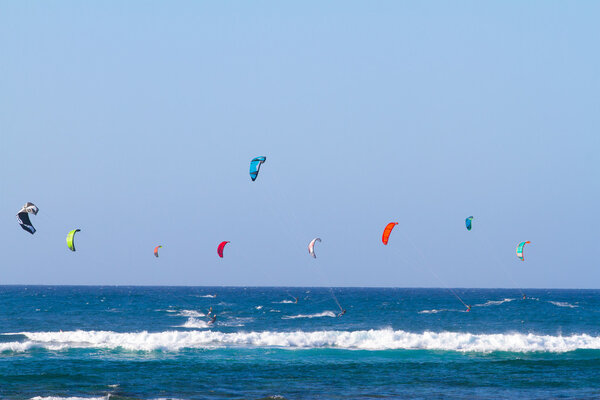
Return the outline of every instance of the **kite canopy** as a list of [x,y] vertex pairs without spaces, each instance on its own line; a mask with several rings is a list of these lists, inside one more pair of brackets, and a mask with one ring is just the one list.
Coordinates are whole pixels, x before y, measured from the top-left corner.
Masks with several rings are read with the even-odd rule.
[[473,216],[470,216],[466,218],[465,222],[467,230],[471,231],[472,225]]
[[387,224],[387,225],[384,229],[382,237],[382,241],[384,245],[387,245],[388,243],[389,237],[392,231],[397,224],[398,226],[398,222],[391,222]]
[[319,238],[315,238],[309,243],[308,248],[309,254],[314,258],[316,258],[316,255],[314,251],[314,247],[316,242],[321,242],[321,239]]
[[218,247],[217,251],[220,258],[223,258],[223,252],[224,248],[227,243],[231,243],[228,241],[222,241],[218,246]]
[[519,243],[516,249],[516,251],[517,257],[521,259],[521,261],[524,261],[524,257],[523,252],[525,244],[527,244],[531,243],[530,241],[527,241]]
[[74,236],[76,232],[80,232],[80,229],[74,229],[69,232],[66,239],[67,243],[68,246],[71,251],[75,252],[74,237]]
[[26,231],[33,234],[37,231],[33,226],[29,218],[29,213],[36,215],[40,209],[31,202],[27,202],[17,213],[17,218],[21,227]]
[[158,253],[158,249],[163,247],[160,245],[159,245],[155,247],[154,252],[155,257],[159,258],[157,257],[159,257]]
[[250,169],[249,171],[252,181],[255,181],[258,175],[261,165],[266,161],[266,157],[264,156],[260,156],[253,159],[252,160],[250,164]]

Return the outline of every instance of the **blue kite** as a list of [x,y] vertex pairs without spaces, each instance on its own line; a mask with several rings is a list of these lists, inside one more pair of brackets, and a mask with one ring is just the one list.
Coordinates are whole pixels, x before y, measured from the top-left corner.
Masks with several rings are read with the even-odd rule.
[[252,160],[250,164],[250,168],[249,171],[252,181],[255,181],[258,175],[261,165],[266,161],[266,157],[264,156],[260,156],[253,159]]

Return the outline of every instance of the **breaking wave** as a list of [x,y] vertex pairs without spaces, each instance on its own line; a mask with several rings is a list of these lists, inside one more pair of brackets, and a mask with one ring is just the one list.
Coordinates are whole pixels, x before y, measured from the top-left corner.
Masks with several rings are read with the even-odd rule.
[[502,300],[490,300],[485,303],[481,304],[476,304],[473,306],[485,307],[489,306],[498,305],[516,300],[513,298],[506,298]]
[[202,320],[192,317],[191,317],[183,324],[175,327],[189,328],[196,329],[204,329],[209,328],[212,326],[206,321]]
[[556,306],[561,307],[575,308],[579,307],[578,305],[574,305],[567,302],[553,301],[549,301],[547,302]]
[[180,316],[189,317],[194,318],[203,317],[206,315],[203,313],[198,311],[192,310],[181,310],[175,315]]
[[105,400],[109,399],[110,396],[98,397],[67,397],[47,396],[37,396],[30,399],[31,400]]
[[306,318],[310,318],[331,317],[336,317],[335,313],[331,311],[324,311],[324,312],[313,314],[302,314],[291,316],[283,316],[282,319],[291,319]]
[[443,309],[433,309],[431,310],[425,310],[419,311],[419,314],[428,314],[432,313],[433,314],[441,312],[447,311],[449,310]]
[[213,348],[234,347],[298,349],[323,348],[358,350],[390,350],[394,349],[415,350],[435,350],[465,352],[481,352],[485,353],[497,351],[508,352],[566,352],[582,349],[593,349],[600,350],[600,337],[583,334],[568,336],[555,336],[517,333],[493,334],[477,334],[450,332],[431,332],[413,333],[400,330],[384,329],[380,330],[345,331],[316,331],[274,332],[270,331],[227,333],[211,331],[168,331],[152,333],[146,332],[121,333],[108,331],[27,332],[19,333],[27,338],[22,341],[0,343],[0,352],[23,352],[37,348],[57,351],[77,348],[122,349],[130,351],[176,351],[186,348]]

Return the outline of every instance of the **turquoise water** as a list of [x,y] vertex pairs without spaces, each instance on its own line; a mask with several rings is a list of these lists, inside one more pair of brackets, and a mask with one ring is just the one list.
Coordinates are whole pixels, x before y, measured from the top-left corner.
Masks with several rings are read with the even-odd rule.
[[[526,301],[518,290],[455,289],[457,295],[473,307],[470,313],[448,289],[425,289],[309,288],[143,287],[86,287],[0,286],[0,397],[9,399],[52,398],[225,399],[459,398],[481,399],[548,398],[600,398],[600,290],[526,290]],[[209,326],[206,314],[210,306],[218,316],[214,324]],[[343,317],[336,316],[339,311],[336,299],[348,311]]]

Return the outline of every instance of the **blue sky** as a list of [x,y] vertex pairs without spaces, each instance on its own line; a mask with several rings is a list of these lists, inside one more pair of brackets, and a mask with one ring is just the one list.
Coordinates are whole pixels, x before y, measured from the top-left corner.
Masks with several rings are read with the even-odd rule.
[[[593,2],[133,2],[4,2],[0,7],[0,202],[1,284],[278,285],[512,287],[600,287],[598,238],[600,89],[598,41],[600,4]],[[38,231],[33,237],[19,228],[14,215],[27,200],[36,203],[41,212],[31,220]],[[249,181],[249,160],[261,155],[268,157],[256,182]],[[387,247],[381,244],[381,231],[389,221],[399,221]],[[68,252],[64,236],[78,227],[77,253]],[[316,261],[308,256],[306,245],[313,237],[320,236]],[[516,258],[515,245],[529,239],[525,263]],[[221,240],[230,240],[224,259],[217,258],[216,247]],[[473,214],[473,231],[464,230],[464,218]],[[156,244],[164,245],[159,260],[151,254]]]

